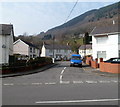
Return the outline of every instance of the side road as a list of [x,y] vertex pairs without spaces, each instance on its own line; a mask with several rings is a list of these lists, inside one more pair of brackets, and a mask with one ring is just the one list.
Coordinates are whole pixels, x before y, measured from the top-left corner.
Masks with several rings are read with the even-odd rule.
[[38,69],[28,71],[24,72],[20,72],[8,74],[4,74],[0,75],[0,78],[11,77],[18,76],[31,74],[41,72],[54,66],[58,64],[56,63],[48,65],[47,65]]

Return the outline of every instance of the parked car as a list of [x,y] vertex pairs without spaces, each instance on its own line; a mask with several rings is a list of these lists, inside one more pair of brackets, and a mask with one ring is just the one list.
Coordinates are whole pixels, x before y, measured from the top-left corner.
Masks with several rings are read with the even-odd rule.
[[82,67],[82,62],[81,55],[77,54],[72,54],[70,62],[70,66],[74,66],[74,65]]
[[111,58],[108,60],[107,60],[103,62],[112,63],[120,63],[120,58]]

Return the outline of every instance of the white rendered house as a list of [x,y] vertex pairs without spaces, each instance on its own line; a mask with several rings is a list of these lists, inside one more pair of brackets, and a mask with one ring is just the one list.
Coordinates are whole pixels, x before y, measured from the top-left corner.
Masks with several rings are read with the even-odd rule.
[[52,45],[43,44],[41,52],[41,57],[49,57],[53,58],[54,55],[55,60],[61,60],[62,59],[69,60],[71,56],[71,51],[72,53],[70,46],[66,45],[59,45],[55,44],[54,46]]
[[105,27],[97,28],[93,31],[92,36],[92,43],[93,55],[93,59],[99,58],[103,58],[103,60],[108,60],[109,58],[120,57],[120,32],[118,30],[118,26],[117,24],[113,24],[113,25]]
[[15,54],[19,54],[25,56],[25,55],[29,57],[30,58],[35,58],[40,56],[40,52],[39,48],[38,48],[34,45],[31,43],[18,39],[18,40],[13,43],[13,53]]
[[82,56],[80,57],[88,56],[88,55],[92,56],[92,45],[91,44],[87,44],[85,45],[81,45],[79,48],[79,54]]
[[0,24],[0,64],[9,64],[10,55],[11,57],[13,54],[13,49],[14,35],[13,25],[11,24]]

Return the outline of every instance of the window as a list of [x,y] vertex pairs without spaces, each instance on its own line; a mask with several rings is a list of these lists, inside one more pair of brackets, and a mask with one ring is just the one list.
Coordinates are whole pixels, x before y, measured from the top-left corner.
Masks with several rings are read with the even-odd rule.
[[104,37],[96,37],[96,40],[98,44],[102,44],[103,42],[103,44],[107,42],[108,37],[106,36]]
[[30,58],[32,58],[32,55],[30,55]]
[[53,50],[49,50],[49,53],[53,53]]
[[58,49],[55,51],[58,53],[62,52]]
[[30,52],[32,52],[32,47],[30,47]]
[[106,58],[106,51],[97,51],[97,58]]
[[69,52],[67,51],[69,50],[64,50],[65,53]]
[[35,53],[35,48],[33,48],[33,53]]

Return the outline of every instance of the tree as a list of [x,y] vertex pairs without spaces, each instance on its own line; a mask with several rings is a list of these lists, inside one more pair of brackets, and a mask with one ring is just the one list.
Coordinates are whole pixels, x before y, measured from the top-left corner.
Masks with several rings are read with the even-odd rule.
[[86,32],[84,38],[84,44],[89,44],[90,42],[90,37],[88,32]]

